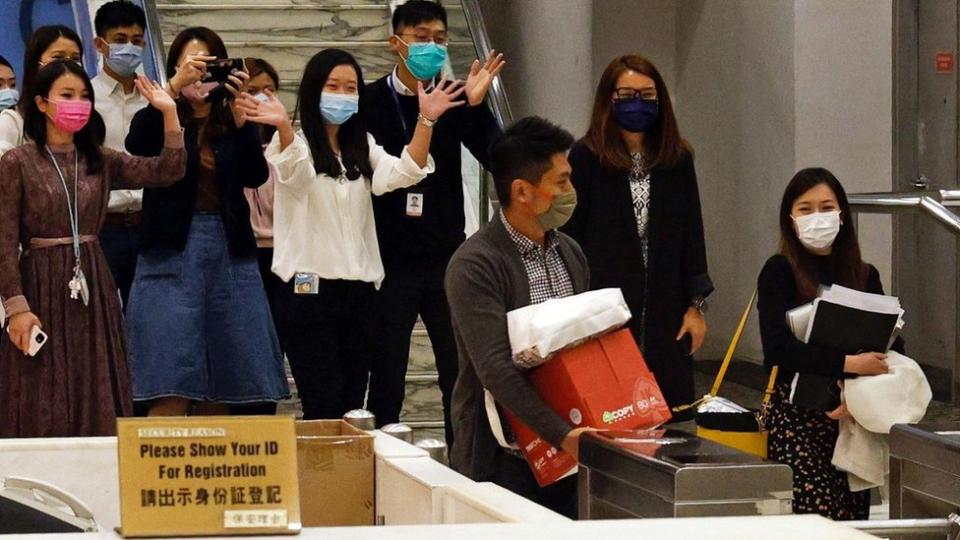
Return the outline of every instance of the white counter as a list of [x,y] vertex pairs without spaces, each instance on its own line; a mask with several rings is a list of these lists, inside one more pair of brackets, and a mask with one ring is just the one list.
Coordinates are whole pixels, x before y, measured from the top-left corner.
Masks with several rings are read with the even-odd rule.
[[[376,527],[305,529],[298,538],[333,540],[447,540],[453,538],[460,540],[504,540],[513,539],[536,540],[634,540],[642,538],[654,538],[658,540],[686,540],[695,539],[724,540],[739,540],[759,538],[775,538],[779,540],[803,540],[818,539],[841,540],[867,540],[875,537],[818,516],[799,516],[736,517],[732,518],[699,518],[543,523]],[[57,534],[29,535],[20,537],[40,540],[101,540],[114,540],[120,537],[113,533],[92,534]],[[294,538],[289,536],[261,537],[280,540]]]

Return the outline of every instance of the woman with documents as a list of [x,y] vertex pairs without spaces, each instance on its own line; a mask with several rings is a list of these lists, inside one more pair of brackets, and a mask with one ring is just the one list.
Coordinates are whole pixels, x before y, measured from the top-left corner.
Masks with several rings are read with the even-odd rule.
[[[767,420],[769,458],[792,466],[794,473],[794,513],[817,513],[833,519],[868,519],[869,491],[851,492],[846,473],[831,465],[838,434],[838,420],[848,414],[840,399],[840,380],[850,375],[875,375],[887,372],[886,354],[903,312],[893,298],[876,296],[884,294],[877,269],[862,260],[845,192],[838,180],[825,168],[799,170],[787,187],[781,203],[779,219],[781,238],[780,253],[767,260],[758,280],[758,307],[766,369],[780,366]],[[902,351],[902,343],[898,338],[892,348]],[[823,291],[836,284],[835,291]]]

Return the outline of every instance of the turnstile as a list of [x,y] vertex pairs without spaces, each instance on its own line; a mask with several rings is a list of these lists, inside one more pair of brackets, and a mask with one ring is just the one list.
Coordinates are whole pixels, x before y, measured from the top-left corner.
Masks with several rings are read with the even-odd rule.
[[579,454],[580,461],[578,494],[580,519],[609,519],[764,515],[790,514],[792,510],[792,472],[789,466],[777,463],[676,430],[655,430],[632,432],[600,432],[584,434],[581,438]]

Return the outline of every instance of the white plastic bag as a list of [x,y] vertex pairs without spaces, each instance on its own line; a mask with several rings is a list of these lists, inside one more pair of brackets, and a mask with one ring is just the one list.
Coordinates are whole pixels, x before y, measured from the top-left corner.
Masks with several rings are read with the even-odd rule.
[[507,313],[508,331],[514,363],[521,368],[532,368],[544,363],[555,353],[563,349],[622,326],[631,319],[631,313],[619,288],[609,288],[584,293],[560,299],[552,299],[540,304],[530,305]]

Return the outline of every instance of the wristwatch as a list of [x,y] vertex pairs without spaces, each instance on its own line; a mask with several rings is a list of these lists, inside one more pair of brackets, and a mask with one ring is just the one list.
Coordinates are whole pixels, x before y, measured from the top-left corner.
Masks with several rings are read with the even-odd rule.
[[432,120],[428,118],[421,113],[418,113],[418,121],[424,125],[424,126],[429,128],[433,128],[437,122],[436,118]]
[[689,306],[695,308],[701,315],[705,314],[708,310],[708,304],[703,296],[699,296],[692,299]]

